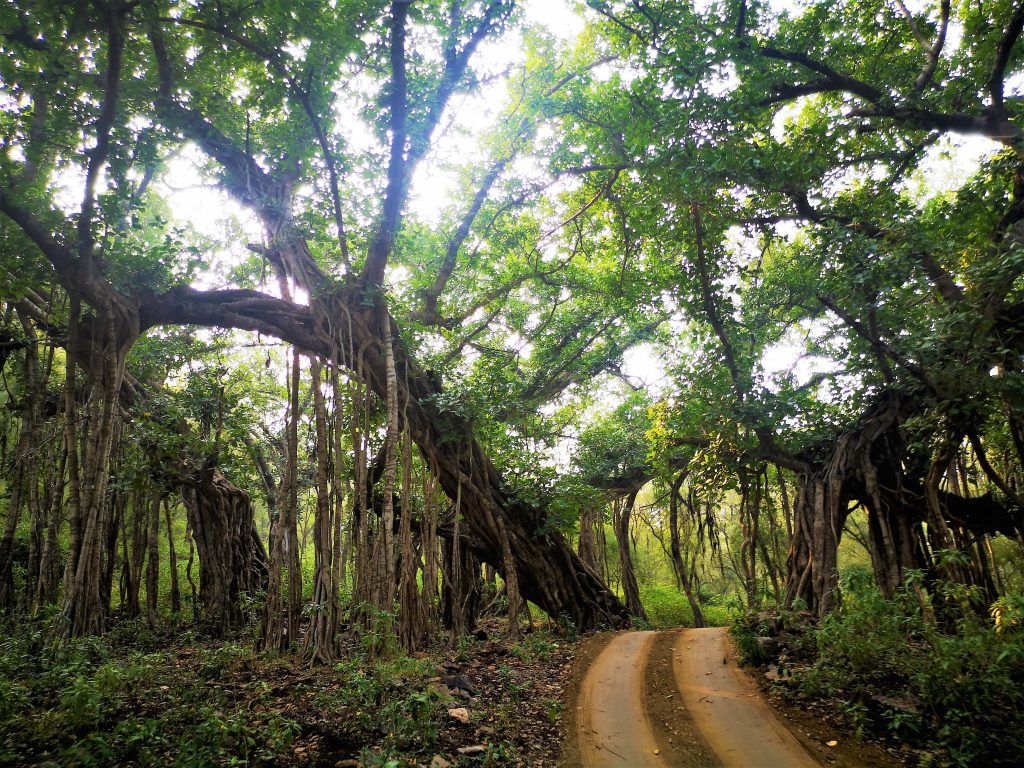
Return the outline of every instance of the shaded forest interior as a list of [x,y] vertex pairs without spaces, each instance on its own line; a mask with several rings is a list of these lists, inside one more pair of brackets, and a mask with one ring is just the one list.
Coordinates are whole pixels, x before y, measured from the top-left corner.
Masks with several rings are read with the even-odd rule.
[[[195,741],[195,763],[272,762],[311,731],[326,754],[383,761],[452,746],[427,725],[454,702],[420,685],[391,712],[388,679],[435,679],[432,659],[477,660],[507,695],[516,675],[491,669],[488,654],[514,655],[525,676],[564,675],[578,636],[595,630],[732,624],[745,658],[770,667],[796,695],[837,702],[850,726],[889,737],[911,763],[961,765],[1024,760],[1024,581],[1024,17],[1024,2],[857,0],[793,5],[746,0],[561,4],[339,0],[288,3],[14,0],[0,8],[0,607],[5,634],[0,761],[95,760],[158,765],[169,752],[146,751],[144,730],[97,741],[105,694],[129,688],[128,651],[168,642],[193,676],[210,665],[241,682],[249,665],[272,678],[347,690],[349,712],[388,711],[393,725],[328,737],[311,721],[263,719],[260,737],[224,703],[209,722],[236,735]],[[481,736],[493,765],[549,759],[492,731]],[[558,695],[519,716],[551,721],[539,740],[557,752]],[[24,725],[46,711],[75,737]],[[880,647],[901,663],[868,665]],[[318,764],[312,746],[289,760]],[[182,661],[194,645],[210,663]],[[400,722],[425,724],[399,738]]]

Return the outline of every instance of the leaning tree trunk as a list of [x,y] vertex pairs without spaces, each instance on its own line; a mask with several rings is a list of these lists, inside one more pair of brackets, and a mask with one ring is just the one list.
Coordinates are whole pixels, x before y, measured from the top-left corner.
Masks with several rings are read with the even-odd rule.
[[187,518],[199,557],[200,569],[199,601],[214,633],[222,634],[243,624],[247,617],[242,601],[242,596],[254,596],[265,587],[267,575],[266,555],[255,524],[253,507],[250,497],[231,483],[224,475],[214,468],[204,468],[195,475],[180,480],[180,491],[185,505]]
[[[629,613],[592,568],[586,565],[572,550],[562,535],[549,526],[545,507],[520,499],[505,483],[473,434],[473,423],[455,409],[447,409],[440,384],[408,357],[398,332],[391,333],[399,402],[408,402],[408,430],[448,498],[455,498],[461,487],[467,527],[480,546],[480,554],[509,581],[505,553],[510,552],[520,594],[553,617],[564,617],[583,632],[604,625],[623,626],[629,623]],[[306,273],[299,284],[310,285],[312,299],[309,307],[300,307],[250,291],[232,291],[222,296],[224,302],[210,302],[199,292],[186,288],[175,288],[159,301],[141,305],[141,327],[186,323],[240,327],[270,333],[342,365],[356,373],[379,398],[387,398],[387,372],[377,305],[383,297],[369,298],[357,284],[337,288]],[[289,264],[304,260],[302,270],[317,270],[304,243],[285,233],[275,241],[276,255],[286,254]]]
[[[471,424],[458,413],[441,407],[441,390],[436,378],[424,373],[407,355],[400,339],[393,346],[399,402],[407,403],[407,429],[449,499],[461,497],[466,528],[478,547],[477,554],[498,570],[506,581],[516,583],[516,593],[536,604],[551,617],[564,617],[583,632],[603,625],[622,626],[629,624],[629,613],[596,572],[577,556],[561,534],[547,525],[547,510],[520,500],[505,484],[473,434]],[[342,293],[323,297],[313,304],[314,334],[303,343],[326,356],[335,356],[353,370],[352,350],[361,350],[358,369],[367,386],[380,397],[387,397],[387,363],[376,321],[380,311],[375,307],[363,308],[359,298]]]

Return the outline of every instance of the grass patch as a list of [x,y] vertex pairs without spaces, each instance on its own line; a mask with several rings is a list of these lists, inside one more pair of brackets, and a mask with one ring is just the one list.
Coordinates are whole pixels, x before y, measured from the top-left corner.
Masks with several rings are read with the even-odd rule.
[[[685,595],[673,586],[656,585],[640,587],[641,601],[647,613],[650,627],[657,629],[694,626],[693,612]],[[718,597],[714,597],[700,606],[707,626],[728,626],[733,620],[733,610],[719,601]]]

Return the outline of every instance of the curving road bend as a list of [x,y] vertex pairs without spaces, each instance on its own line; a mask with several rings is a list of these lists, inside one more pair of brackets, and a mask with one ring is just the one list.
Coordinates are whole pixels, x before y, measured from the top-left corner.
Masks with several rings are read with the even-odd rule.
[[[674,680],[663,680],[666,688],[674,686],[701,736],[724,768],[819,768],[819,764],[775,716],[747,676],[732,661],[726,629],[686,629],[675,634],[673,660]],[[644,698],[644,674],[656,632],[633,632],[615,636],[592,663],[579,689],[576,734],[581,764],[587,768],[666,768],[672,764],[658,748],[659,735],[665,741],[664,734],[656,735],[657,723],[650,717]]]

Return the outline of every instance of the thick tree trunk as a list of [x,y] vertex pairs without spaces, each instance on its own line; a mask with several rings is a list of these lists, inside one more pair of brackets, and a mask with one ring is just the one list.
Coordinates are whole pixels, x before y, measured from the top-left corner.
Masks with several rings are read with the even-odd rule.
[[475,631],[481,604],[481,562],[464,539],[459,529],[461,522],[455,519],[452,536],[442,536],[442,565],[441,620],[452,642]]
[[642,620],[646,621],[647,617],[640,598],[639,590],[630,548],[630,522],[639,490],[634,490],[627,497],[615,517],[614,524],[616,539],[618,546],[622,589],[627,609],[631,615]]
[[[72,550],[69,554],[69,567],[65,580],[65,594],[62,614],[66,622],[63,631],[74,637],[103,633],[106,623],[102,590],[102,553],[105,527],[110,519],[108,489],[110,459],[116,431],[117,407],[127,353],[138,334],[137,329],[119,318],[117,306],[97,308],[100,315],[91,325],[91,353],[94,364],[90,373],[90,395],[87,404],[87,429],[81,428],[81,474],[76,464],[71,470],[72,515],[78,518],[78,537],[72,530]],[[74,365],[69,362],[66,410],[69,421],[69,446],[75,446],[79,430],[75,423],[74,382]],[[77,341],[73,339],[78,330],[77,310],[72,296],[73,307],[68,346],[68,360],[73,360],[78,353]],[[75,456],[75,449],[70,447],[68,455]]]
[[315,419],[317,468],[316,505],[314,515],[314,567],[312,601],[309,627],[304,642],[304,653],[313,665],[330,663],[334,658],[338,616],[337,605],[337,587],[334,578],[336,572],[333,561],[335,554],[332,538],[336,529],[332,515],[332,500],[329,484],[328,427],[325,399],[321,389],[320,364],[315,359],[311,365],[311,379]]
[[847,503],[840,504],[841,492],[825,479],[813,476],[801,478],[794,506],[794,535],[790,547],[788,585],[785,604],[791,606],[798,600],[802,601],[807,610],[819,617],[827,613],[834,606],[838,581],[838,554],[839,536],[845,523]]
[[597,545],[596,526],[601,517],[598,505],[587,504],[581,508],[579,534],[577,553],[582,562],[596,573],[600,571],[600,553]]
[[200,562],[199,600],[213,632],[221,634],[242,625],[247,618],[242,600],[242,596],[253,596],[266,586],[267,570],[266,555],[255,524],[253,507],[248,495],[230,483],[226,477],[214,468],[204,468],[196,476],[181,480],[180,489]]

